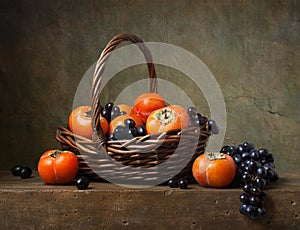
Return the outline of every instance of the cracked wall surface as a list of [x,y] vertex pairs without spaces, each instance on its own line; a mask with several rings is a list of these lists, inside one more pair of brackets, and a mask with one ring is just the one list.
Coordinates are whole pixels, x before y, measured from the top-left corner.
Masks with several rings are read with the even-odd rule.
[[[279,171],[292,171],[299,170],[300,158],[299,104],[300,94],[300,57],[300,4],[298,0],[276,1],[248,1],[244,0],[230,1],[199,1],[169,0],[139,1],[135,0],[125,1],[118,0],[114,1],[79,0],[29,1],[1,1],[0,13],[1,37],[0,47],[1,73],[1,114],[1,142],[0,169],[9,169],[15,164],[23,164],[35,167],[39,156],[48,148],[60,147],[55,138],[56,126],[66,124],[68,115],[72,108],[73,98],[82,76],[95,61],[106,44],[113,36],[121,32],[133,33],[150,42],[163,42],[179,46],[193,53],[203,61],[211,71],[219,84],[225,99],[227,114],[227,127],[225,144],[240,143],[246,140],[251,141],[258,147],[268,148],[275,156],[276,164]],[[185,78],[180,72],[168,69],[163,66],[157,66],[158,76],[175,83],[185,90],[199,110],[203,113],[209,115],[208,104],[193,82]],[[145,68],[140,65],[135,68],[127,70],[112,80],[103,93],[103,101],[113,100],[121,90],[139,77],[145,76]]]

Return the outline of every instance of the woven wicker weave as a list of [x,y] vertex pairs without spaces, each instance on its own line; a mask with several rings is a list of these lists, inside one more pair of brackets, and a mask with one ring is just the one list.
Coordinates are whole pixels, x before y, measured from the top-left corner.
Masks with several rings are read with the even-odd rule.
[[[94,74],[91,91],[92,101],[92,116],[93,124],[95,124],[93,138],[89,139],[81,136],[75,135],[66,127],[61,126],[57,128],[56,138],[62,145],[62,149],[74,151],[77,155],[79,160],[79,173],[82,175],[88,175],[94,178],[113,178],[113,180],[124,179],[128,182],[136,183],[140,183],[144,180],[151,180],[151,178],[166,177],[164,178],[181,177],[192,178],[191,168],[195,158],[204,153],[207,141],[210,135],[207,124],[200,127],[193,127],[183,130],[174,130],[167,133],[162,133],[155,135],[148,135],[140,137],[135,137],[129,140],[107,141],[99,122],[101,111],[100,88],[102,77],[106,63],[112,51],[122,42],[129,41],[137,45],[145,57],[148,67],[150,83],[150,92],[157,92],[157,87],[156,74],[150,51],[147,48],[141,39],[134,35],[130,34],[119,34],[111,39],[101,54],[97,62]],[[158,169],[159,165],[163,165],[163,170]]]

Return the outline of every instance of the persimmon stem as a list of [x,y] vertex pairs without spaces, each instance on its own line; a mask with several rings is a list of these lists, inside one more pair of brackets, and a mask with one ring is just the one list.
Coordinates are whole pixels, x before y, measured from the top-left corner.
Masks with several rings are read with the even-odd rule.
[[49,154],[49,156],[55,158],[61,154],[63,152],[60,150],[55,150],[53,153]]

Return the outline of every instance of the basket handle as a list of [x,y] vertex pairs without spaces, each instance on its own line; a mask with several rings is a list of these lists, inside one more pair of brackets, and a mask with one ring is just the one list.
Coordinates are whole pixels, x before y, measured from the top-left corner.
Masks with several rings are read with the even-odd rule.
[[[125,41],[129,41],[137,45],[143,54],[147,63],[149,73],[150,81],[150,92],[157,92],[157,80],[156,73],[153,62],[151,54],[149,50],[140,38],[135,35],[127,33],[122,33],[113,37],[108,43],[102,52],[96,64],[92,85],[91,91],[92,105],[91,104],[92,110],[92,121],[94,125],[95,129],[94,131],[93,140],[99,140],[101,145],[105,147],[106,139],[101,127],[100,122],[101,107],[100,98],[100,88],[102,79],[102,75],[104,71],[105,67],[105,63],[106,63],[111,53],[121,42]],[[97,134],[95,137],[95,133]]]

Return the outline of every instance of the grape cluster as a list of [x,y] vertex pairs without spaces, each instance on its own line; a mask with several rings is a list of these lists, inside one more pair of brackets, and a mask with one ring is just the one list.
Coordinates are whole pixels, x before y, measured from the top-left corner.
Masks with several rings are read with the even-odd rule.
[[119,107],[114,105],[114,103],[110,102],[106,104],[104,108],[101,109],[101,114],[108,122],[109,123],[115,118],[122,115],[126,114],[126,112],[124,111],[120,111],[120,109]]
[[126,140],[134,138],[132,137],[142,136],[146,135],[146,131],[145,126],[140,126],[136,127],[136,124],[134,120],[130,118],[124,120],[124,125],[118,125],[114,130],[114,132],[109,135],[108,139],[111,140]]
[[275,170],[274,157],[268,150],[263,148],[259,149],[255,149],[255,146],[250,142],[245,142],[236,146],[223,146],[220,152],[230,155],[234,160],[237,167],[236,171],[236,175],[231,185],[231,186],[236,187],[243,187],[243,192],[240,196],[241,205],[239,210],[241,214],[248,216],[253,219],[264,216],[266,211],[263,200],[267,193],[264,189],[270,182],[274,182],[278,180],[279,176]]
[[202,126],[206,124],[208,125],[208,130],[213,134],[217,134],[219,133],[219,129],[215,121],[213,120],[208,120],[208,118],[197,111],[197,109],[193,106],[192,106],[188,108],[187,111],[189,115],[190,122],[189,126],[192,127],[197,127]]
[[[124,120],[124,125],[120,125],[115,128],[113,132],[108,136],[108,140],[127,140],[137,136],[142,136],[146,135],[146,130],[145,126],[140,126],[136,127],[136,124],[134,120],[130,118]],[[110,102],[105,105],[105,107],[101,109],[101,114],[108,122],[109,123],[114,119],[118,117],[119,116],[124,115],[127,113],[125,111],[121,111],[119,107],[115,105],[111,102]]]
[[32,169],[30,167],[17,165],[18,166],[14,166],[11,170],[11,173],[15,176],[20,176],[22,179],[26,179],[31,177],[32,173]]
[[190,106],[192,107],[187,108],[187,112],[189,115],[190,120],[190,124],[188,124],[192,127],[193,126],[200,126],[204,125],[208,121],[207,117],[206,117],[199,113],[195,107],[194,106]]

